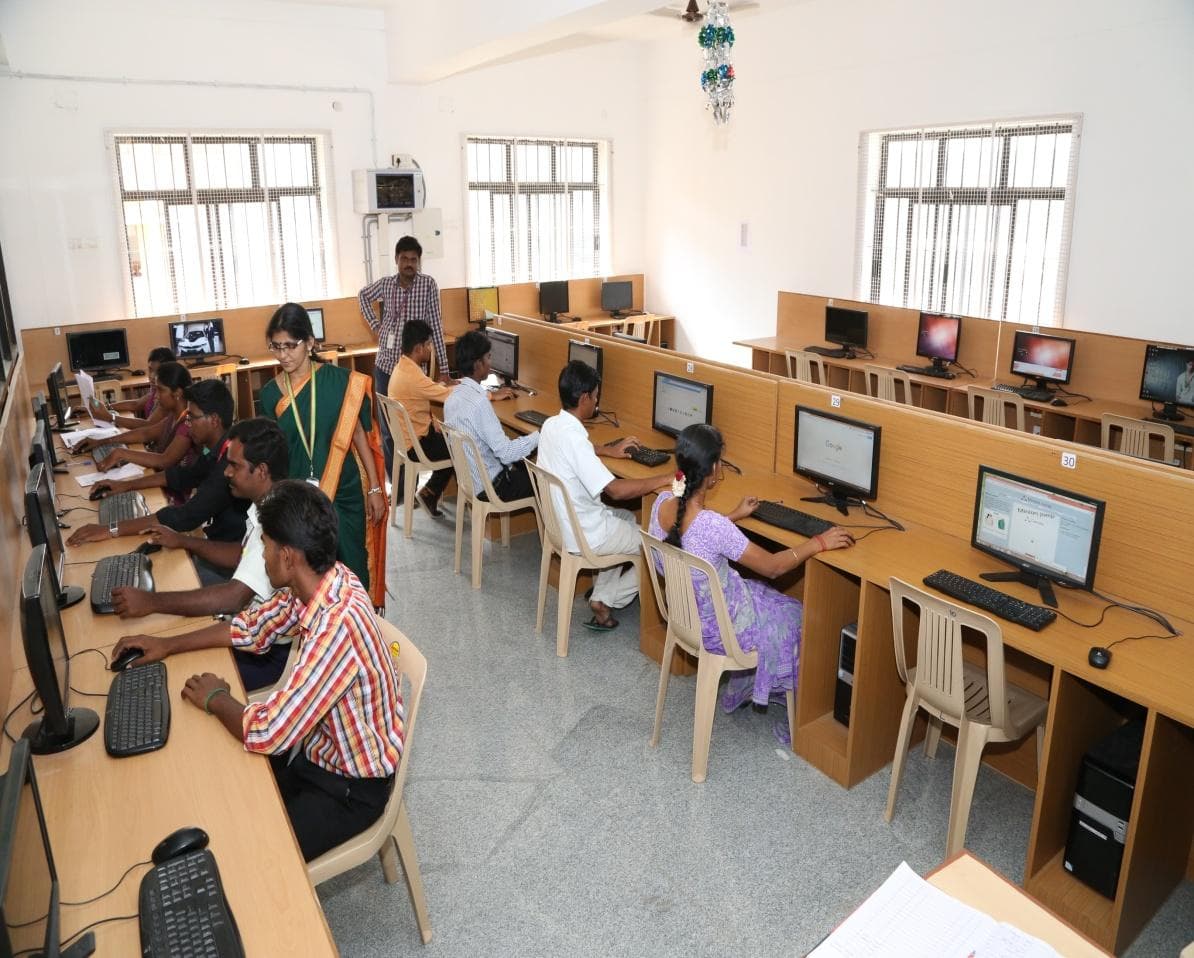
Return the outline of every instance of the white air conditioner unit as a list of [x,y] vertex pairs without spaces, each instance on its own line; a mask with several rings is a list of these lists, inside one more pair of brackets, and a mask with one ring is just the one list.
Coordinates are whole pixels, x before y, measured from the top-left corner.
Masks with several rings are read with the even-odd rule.
[[425,191],[422,171],[417,169],[389,168],[374,170],[353,170],[353,206],[356,214],[373,214],[406,213],[425,208]]

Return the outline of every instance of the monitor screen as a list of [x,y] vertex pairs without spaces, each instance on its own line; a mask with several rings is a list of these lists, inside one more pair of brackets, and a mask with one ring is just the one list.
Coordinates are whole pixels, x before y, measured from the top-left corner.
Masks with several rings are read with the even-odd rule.
[[1074,356],[1075,339],[1065,338],[1016,330],[1013,343],[1010,371],[1016,375],[1035,378],[1039,380],[1064,384],[1070,381]]
[[553,315],[561,313],[567,313],[570,307],[569,302],[569,286],[567,280],[542,282],[539,287],[539,312],[543,315]]
[[950,364],[956,362],[958,355],[961,324],[961,318],[956,316],[921,312],[919,320],[916,355]]
[[129,366],[129,359],[127,337],[124,329],[114,329],[73,333],[67,332],[66,337],[70,368],[74,371],[83,370],[96,370]]
[[710,424],[712,416],[713,386],[656,371],[654,381],[653,406],[653,428],[675,438],[687,426],[699,423]]
[[65,551],[54,500],[51,474],[42,462],[32,468],[27,480],[25,490],[26,522],[28,535],[32,546],[47,544],[56,585],[62,581]]
[[603,374],[603,352],[602,347],[577,341],[569,341],[568,360],[570,362],[578,360],[587,364],[597,371],[599,379]]
[[793,467],[795,473],[816,483],[830,487],[835,499],[853,498],[871,500],[876,499],[880,453],[881,427],[796,405]]
[[57,426],[60,431],[72,420],[74,410],[70,406],[66,394],[65,380],[61,363],[56,363],[46,378],[47,394],[57,422]]
[[1105,506],[1104,502],[980,465],[973,520],[972,546],[1033,575],[1087,589],[1093,587]]
[[53,429],[50,414],[50,409],[43,393],[37,392],[32,401],[32,405],[36,424],[35,428],[34,443],[42,443],[45,457],[42,461],[46,461],[52,469],[59,464],[57,451],[53,441]]
[[860,310],[847,309],[833,306],[825,306],[825,340],[845,346],[865,347],[867,343],[867,333],[868,313]]
[[519,335],[490,327],[486,332],[491,344],[490,360],[491,372],[512,380],[516,380],[518,376],[519,354]]
[[226,350],[222,318],[214,318],[204,320],[169,323],[170,342],[179,361],[194,357],[226,354]]
[[1146,348],[1140,391],[1140,399],[1194,409],[1194,348],[1181,348],[1150,344]]
[[499,306],[498,291],[496,287],[485,287],[481,288],[468,288],[467,293],[468,318],[470,322],[478,323],[492,318],[499,313]]
[[59,955],[59,909],[56,871],[28,742],[22,738],[13,745],[7,772],[0,783],[0,899],[3,903],[0,924],[0,954],[12,955],[36,952],[47,955]]
[[633,304],[633,285],[631,281],[604,281],[601,287],[601,308],[606,311],[617,312],[631,309]]
[[308,307],[306,308],[311,324],[314,337],[319,343],[325,341],[325,329],[324,324],[323,309],[319,307]]

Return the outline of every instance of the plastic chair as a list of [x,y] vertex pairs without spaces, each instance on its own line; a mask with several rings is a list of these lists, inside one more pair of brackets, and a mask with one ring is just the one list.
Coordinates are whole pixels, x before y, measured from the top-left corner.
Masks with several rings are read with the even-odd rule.
[[394,439],[394,455],[392,471],[394,479],[391,485],[391,525],[397,527],[397,495],[399,470],[403,469],[404,481],[404,538],[412,538],[414,504],[419,473],[426,471],[435,471],[452,466],[451,459],[434,461],[427,458],[419,442],[412,444],[417,456],[412,460],[408,455],[403,437],[415,435],[408,413],[402,403],[388,396],[378,394],[377,399],[385,417],[390,434]]
[[[1005,681],[1002,630],[992,618],[925,592],[893,577],[890,588],[895,656],[898,674],[908,690],[896,744],[885,819],[891,822],[918,708],[925,710],[930,720],[924,751],[931,757],[935,754],[943,721],[959,728],[946,847],[946,857],[963,850],[970,808],[983,750],[987,742],[1012,742],[1037,729],[1037,758],[1039,766],[1048,701]],[[905,601],[918,608],[917,666],[907,667],[905,660],[904,627]],[[986,641],[986,668],[963,660],[962,631],[964,627],[982,634]]]
[[[640,530],[643,549],[659,610],[668,624],[661,665],[651,746],[657,746],[660,738],[663,712],[673,657],[677,644],[698,659],[693,737],[692,781],[698,783],[705,781],[719,683],[723,672],[757,668],[757,653],[742,651],[730,619],[723,590],[715,570],[710,563],[656,538],[644,530]],[[725,654],[710,652],[704,646],[694,584],[695,576],[701,576],[708,585]],[[795,707],[793,691],[788,691],[786,697],[790,734],[795,736]],[[663,589],[659,582],[656,559],[663,567]]]
[[[597,554],[590,549],[575,512],[574,506],[560,478],[536,464],[526,461],[541,522],[542,550],[535,631],[542,634],[552,555],[560,555],[558,592],[556,655],[565,658],[568,652],[571,618],[577,577],[583,569],[603,569],[630,563],[640,568],[640,553],[616,554]],[[566,547],[563,531],[565,521],[569,525],[580,550],[573,554]],[[561,502],[564,506],[562,518],[557,507]]]
[[[1134,457],[1174,465],[1175,447],[1175,434],[1172,427],[1164,424],[1150,422],[1105,412],[1101,417],[1101,447]],[[1162,444],[1161,459],[1154,459],[1151,454],[1151,441],[1154,437],[1160,439]],[[1123,432],[1117,449],[1110,444],[1114,428]]]
[[285,686],[297,662],[299,647],[299,643],[296,638],[290,644],[286,662],[277,682],[270,686],[260,688],[247,693],[246,697],[249,704],[256,704],[265,700],[276,690]]
[[[867,395],[878,399],[912,405],[912,384],[909,375],[905,372],[881,366],[866,364],[863,369]],[[902,385],[903,395],[901,400],[896,387],[898,383]]]
[[405,675],[408,688],[405,694],[404,750],[384,812],[376,822],[364,831],[306,864],[309,878],[315,886],[333,877],[359,866],[377,853],[386,883],[395,883],[398,878],[396,859],[400,860],[406,877],[417,924],[424,944],[431,942],[432,930],[411,827],[403,796],[404,781],[410,764],[416,719],[427,672],[427,660],[410,640],[390,622],[378,619],[382,639],[393,651],[393,662],[400,689]]
[[[455,536],[455,572],[460,575],[464,518],[466,507],[472,510],[471,542],[472,572],[472,589],[481,589],[481,577],[484,531],[489,515],[500,515],[503,546],[508,547],[510,536],[509,513],[536,506],[534,496],[508,502],[498,497],[483,466],[479,450],[474,439],[467,434],[444,425],[443,429],[455,472],[458,489]],[[476,488],[470,461],[478,463],[483,487],[480,491]],[[479,498],[482,492],[486,495],[486,499]]]
[[[1022,432],[1026,431],[1026,410],[1023,398],[1014,393],[971,385],[967,387],[967,401],[968,415],[970,419],[1006,428],[1006,409],[1012,407],[1015,413],[1015,429]],[[981,415],[976,412],[977,400],[982,399]]]
[[818,355],[803,351],[785,349],[788,377],[803,382],[823,385],[827,385],[827,380],[824,362]]

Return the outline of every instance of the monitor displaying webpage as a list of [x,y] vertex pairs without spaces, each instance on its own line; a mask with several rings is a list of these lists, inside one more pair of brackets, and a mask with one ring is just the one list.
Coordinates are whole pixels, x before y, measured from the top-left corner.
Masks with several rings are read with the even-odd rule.
[[654,426],[660,430],[676,435],[689,425],[709,422],[710,412],[708,408],[709,394],[708,386],[657,372],[655,389]]
[[517,341],[495,334],[491,329],[489,338],[491,346],[490,361],[492,371],[512,378],[517,376],[516,361]]
[[1081,583],[1086,581],[1099,510],[1097,504],[1077,499],[1008,477],[988,472],[984,474],[975,520],[975,543]]
[[873,471],[875,430],[801,409],[798,414],[797,425],[796,469],[811,472],[830,480],[861,490],[869,490]]

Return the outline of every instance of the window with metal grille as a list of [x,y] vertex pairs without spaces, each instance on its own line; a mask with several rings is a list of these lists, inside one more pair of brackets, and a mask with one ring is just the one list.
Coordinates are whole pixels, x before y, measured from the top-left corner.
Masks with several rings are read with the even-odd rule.
[[123,225],[130,306],[134,317],[171,314],[321,298],[328,294],[328,259],[332,233],[328,225],[322,140],[320,135],[181,134],[112,136],[111,143]]
[[858,298],[871,302],[1037,325],[1062,325],[1081,120],[1080,115],[1041,120],[988,122],[969,126],[864,133],[861,137],[858,238]]
[[609,146],[606,141],[503,137],[468,137],[466,141],[467,227],[468,277],[470,287],[602,275],[609,273],[610,252],[603,238],[610,236],[607,186]]

